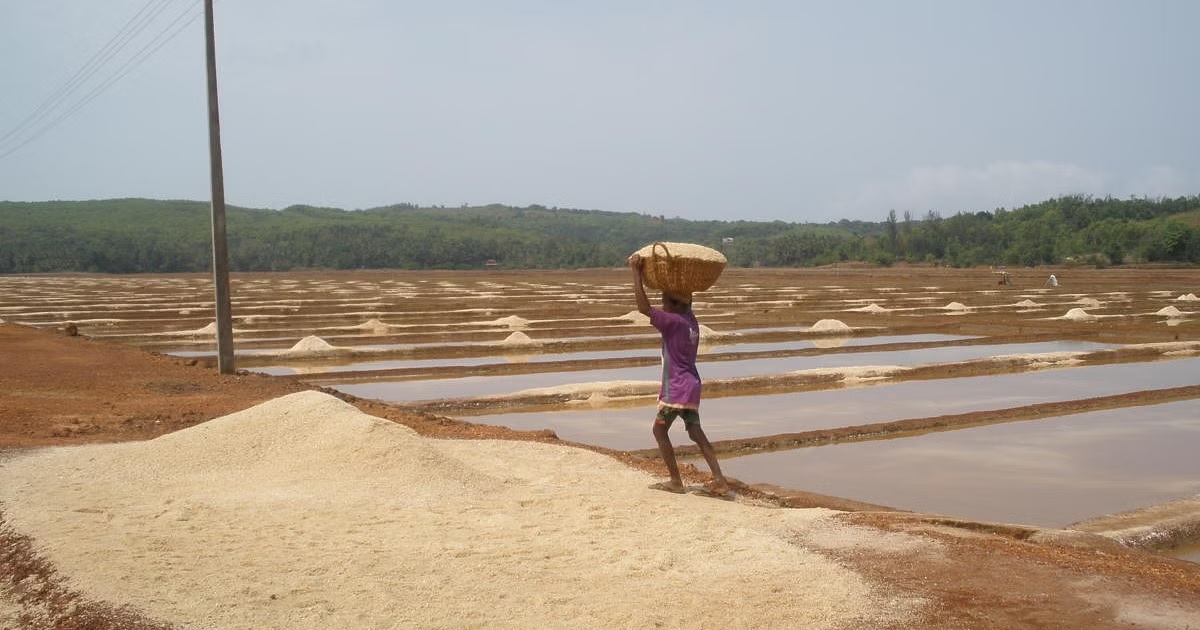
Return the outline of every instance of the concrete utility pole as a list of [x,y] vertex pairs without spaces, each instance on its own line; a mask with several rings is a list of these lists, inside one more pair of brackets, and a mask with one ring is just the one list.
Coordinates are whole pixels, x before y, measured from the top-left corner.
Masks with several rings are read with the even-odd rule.
[[218,367],[220,374],[230,374],[234,372],[231,307],[229,286],[228,256],[226,239],[225,210],[216,70],[213,0],[205,0],[205,21],[209,139],[210,153],[212,233],[217,335]]

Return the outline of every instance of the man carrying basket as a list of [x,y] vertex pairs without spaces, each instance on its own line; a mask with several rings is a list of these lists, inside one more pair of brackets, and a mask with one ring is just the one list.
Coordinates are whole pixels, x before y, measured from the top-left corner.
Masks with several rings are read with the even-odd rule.
[[650,318],[650,323],[661,333],[663,373],[656,416],[653,425],[653,433],[671,480],[654,484],[650,487],[676,493],[686,492],[668,432],[674,420],[682,416],[689,437],[697,444],[714,477],[710,492],[719,496],[729,493],[729,486],[722,473],[714,450],[701,427],[698,409],[701,396],[701,380],[696,364],[699,341],[699,325],[691,309],[691,293],[663,290],[662,295],[662,308],[652,308],[643,283],[645,260],[638,252],[627,259],[634,278],[633,282],[638,311]]

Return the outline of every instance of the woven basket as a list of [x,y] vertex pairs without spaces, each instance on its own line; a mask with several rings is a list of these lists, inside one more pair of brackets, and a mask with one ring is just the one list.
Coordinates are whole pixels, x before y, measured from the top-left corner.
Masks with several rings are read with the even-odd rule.
[[699,292],[707,290],[717,281],[726,264],[726,257],[717,250],[695,244],[667,242],[656,242],[635,252],[644,260],[642,277],[644,285],[651,289],[662,291],[685,293]]

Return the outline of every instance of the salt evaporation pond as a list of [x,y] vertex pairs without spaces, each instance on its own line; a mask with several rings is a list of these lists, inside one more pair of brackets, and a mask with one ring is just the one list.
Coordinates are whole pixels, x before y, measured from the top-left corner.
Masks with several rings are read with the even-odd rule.
[[911,437],[798,449],[721,459],[724,473],[747,482],[762,482],[925,513],[950,515],[973,520],[1014,523],[1059,528],[1095,516],[1154,505],[1200,493],[1200,459],[1194,455],[1200,446],[1200,399],[1156,405],[1117,409],[934,433]]
[[732,352],[749,352],[791,350],[799,350],[811,348],[852,347],[898,343],[924,343],[957,341],[978,338],[971,336],[931,334],[921,335],[843,336],[834,336],[811,338],[800,341],[726,344],[714,345],[706,350],[705,354],[716,354]]
[[513,350],[511,353],[485,357],[466,357],[404,360],[389,360],[358,362],[343,365],[323,366],[310,370],[290,365],[280,365],[251,368],[251,371],[274,375],[284,375],[319,372],[324,373],[339,373],[378,370],[454,367],[471,367],[489,364],[498,364],[512,362],[505,357],[519,357],[519,362],[582,361],[603,359],[654,356],[654,350],[640,349],[548,354],[522,354],[531,352],[536,353],[536,348],[525,350]]
[[[1021,354],[1095,350],[1112,346],[1093,342],[1052,341],[1035,343],[940,347],[893,351],[848,353],[829,353],[813,356],[745,359],[733,361],[705,361],[705,356],[701,354],[699,368],[705,380],[769,375],[822,368],[839,368],[869,365],[912,365],[963,361],[1005,354]],[[463,398],[502,395],[530,389],[615,381],[658,380],[658,368],[633,367],[496,376],[480,376],[430,380],[382,381],[364,383],[328,384],[333,388],[355,396],[390,402],[408,402],[447,398]]]
[[[1044,370],[1026,373],[905,382],[828,390],[705,399],[701,409],[706,433],[712,441],[734,439],[998,409],[1147,390],[1200,384],[1200,358]],[[652,400],[639,407],[593,408],[584,403],[572,409],[541,412],[469,416],[471,422],[528,430],[553,429],[562,439],[620,450],[637,450],[655,447],[649,429],[655,406]],[[687,438],[680,429],[672,434],[686,443]],[[766,478],[746,481],[771,482]],[[1200,449],[1200,443],[1192,443],[1193,449]]]
[[[511,363],[514,356],[530,364],[552,361],[589,361],[605,359],[625,359],[634,356],[659,356],[659,348],[634,348],[622,350],[589,350],[585,352],[557,353],[541,353],[538,348],[516,348],[488,356],[472,356],[438,359],[392,359],[380,361],[360,361],[345,365],[323,366],[313,370],[292,365],[275,365],[251,368],[251,372],[276,375],[321,372],[362,372],[374,370],[407,370],[411,368],[444,367],[468,367],[495,364],[499,358]],[[720,343],[703,349],[703,355],[713,355],[774,350],[800,350],[821,347],[819,345],[833,340],[817,340],[765,343]],[[889,335],[877,337],[838,337],[838,347],[865,346],[880,346],[887,343],[922,343],[967,340],[974,337],[955,335]],[[178,356],[212,356],[212,353],[181,352],[172,354]],[[267,353],[271,350],[244,350],[247,356]],[[363,346],[368,349],[389,349],[385,346]],[[397,344],[394,348],[414,348]]]

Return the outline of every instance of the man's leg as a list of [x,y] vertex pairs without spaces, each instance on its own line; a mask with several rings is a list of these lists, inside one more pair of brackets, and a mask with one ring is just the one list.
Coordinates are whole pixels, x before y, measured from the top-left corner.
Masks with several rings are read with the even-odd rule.
[[668,433],[673,417],[666,419],[659,413],[654,422],[653,433],[659,448],[660,454],[667,468],[670,478],[667,485],[673,490],[683,490],[683,485],[676,458]]
[[689,436],[697,445],[709,467],[714,480],[712,490],[723,494],[729,490],[729,486],[721,470],[715,451],[706,436],[698,421],[686,425]]

